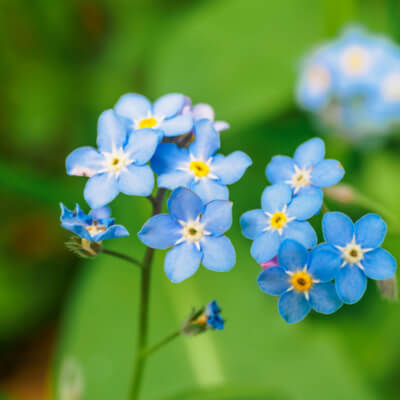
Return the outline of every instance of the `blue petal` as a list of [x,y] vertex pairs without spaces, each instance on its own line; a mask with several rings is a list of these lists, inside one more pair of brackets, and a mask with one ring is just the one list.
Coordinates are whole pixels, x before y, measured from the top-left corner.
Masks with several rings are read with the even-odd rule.
[[185,188],[177,188],[172,194],[167,203],[169,211],[173,216],[179,220],[183,221],[194,220],[203,212],[203,203],[197,195],[191,191]]
[[215,236],[207,236],[203,238],[201,244],[201,248],[203,252],[203,256],[202,263],[207,269],[214,271],[227,271],[231,269],[235,264],[236,260],[236,256],[234,248],[230,240],[225,236],[213,237]]
[[174,171],[180,167],[188,167],[190,160],[188,150],[179,147],[175,144],[171,143],[161,143],[158,147],[154,156],[151,161],[151,165],[154,171],[158,176],[164,173]]
[[91,208],[99,208],[104,206],[109,203],[118,195],[119,191],[117,181],[112,174],[105,173],[101,174],[95,175],[88,180],[85,187],[84,192],[84,198]]
[[117,114],[129,119],[133,122],[135,120],[145,118],[151,110],[151,104],[149,100],[145,97],[138,94],[130,93],[122,96],[118,101],[114,109]]
[[362,263],[365,273],[369,278],[377,280],[384,280],[392,278],[395,274],[397,266],[395,258],[387,251],[383,249],[379,248],[370,252],[365,253]]
[[283,231],[282,240],[287,239],[291,239],[295,240],[301,244],[307,249],[312,249],[317,243],[317,236],[315,231],[309,222],[302,221],[291,221],[286,227]]
[[168,189],[173,190],[179,187],[190,187],[193,180],[193,175],[185,171],[170,171],[172,172],[167,172],[160,175],[157,180],[159,187]]
[[279,247],[280,242],[280,238],[278,232],[269,230],[271,231],[266,231],[260,235],[257,236],[252,244],[251,249],[251,254],[255,260],[259,263],[265,262],[270,260],[277,255]]
[[261,290],[268,294],[273,295],[280,295],[286,291],[291,286],[289,277],[283,268],[279,266],[275,266],[262,271],[258,277],[257,282]]
[[196,246],[192,243],[186,242],[172,248],[166,255],[164,263],[164,267],[167,277],[174,283],[178,283],[192,276],[197,270],[200,264],[202,253],[197,250]]
[[173,93],[169,94],[163,96],[156,100],[153,106],[153,113],[158,116],[162,116],[165,118],[169,118],[174,116],[179,113],[182,109],[184,104],[184,99],[185,101],[184,95],[180,94]]
[[114,238],[126,237],[129,236],[129,233],[125,227],[121,225],[113,225],[109,228],[108,228],[106,232],[100,233],[96,235],[93,239],[97,242]]
[[339,162],[335,160],[328,159],[322,161],[315,166],[311,173],[311,183],[319,187],[326,187],[337,184],[343,177],[345,172],[344,168]]
[[311,308],[303,293],[300,293],[294,290],[281,294],[278,305],[278,309],[280,314],[285,321],[289,323],[295,323],[300,321],[304,319],[309,313]]
[[201,160],[206,161],[213,156],[216,151],[220,148],[220,139],[219,135],[215,130],[212,123],[209,120],[203,119],[196,122],[194,126],[194,134],[195,138],[194,142],[190,145],[189,150],[192,155],[197,159]]
[[354,234],[354,225],[351,219],[346,215],[342,213],[338,212],[330,212],[325,214],[322,221],[322,225],[323,235],[326,241],[334,245],[344,246],[352,241]]
[[211,179],[206,178],[202,178],[197,182],[192,184],[191,189],[198,195],[199,195],[204,202],[207,203],[214,200],[229,200],[229,191],[227,187]]
[[242,215],[240,219],[240,223],[242,230],[243,235],[247,238],[253,240],[264,231],[264,230],[269,224],[268,219],[265,214],[263,210],[259,209],[253,210],[248,211]]
[[89,233],[84,225],[73,223],[66,222],[62,222],[62,227],[72,232],[78,236],[82,238],[90,241],[94,241],[94,240]]
[[317,214],[320,210],[322,205],[323,199],[322,191],[309,189],[309,190],[303,192],[297,196],[293,198],[291,202],[288,207],[287,212],[290,217],[294,217],[298,220],[306,220]]
[[293,271],[303,270],[303,268],[307,265],[308,257],[308,251],[303,245],[296,241],[292,239],[285,239],[281,244],[279,248],[278,255],[278,262],[280,266],[288,270]]
[[98,220],[102,219],[106,219],[110,218],[111,214],[111,211],[109,207],[108,206],[104,206],[104,207],[93,209],[89,212],[89,214],[93,219]]
[[282,210],[291,200],[292,196],[292,192],[290,188],[287,184],[282,183],[278,183],[271,186],[266,187],[266,188],[262,194],[261,201],[262,205],[262,209],[266,212],[273,213],[278,211],[282,211]]
[[366,290],[367,284],[367,279],[363,271],[359,267],[347,265],[340,270],[336,278],[336,290],[338,295],[344,302],[348,304],[352,304],[357,302],[361,299],[364,294]]
[[130,159],[133,159],[136,165],[142,165],[148,162],[153,156],[162,137],[161,131],[150,129],[145,128],[140,130],[134,131],[130,134],[128,142],[124,149],[126,153],[130,153]]
[[70,210],[62,203],[60,203],[61,210],[61,214],[60,218],[61,222],[65,221],[66,222],[74,222],[76,218],[76,213],[75,215],[74,211]]
[[227,185],[232,184],[241,179],[245,172],[248,167],[252,164],[252,160],[244,153],[240,151],[237,151],[227,156],[217,155],[213,160],[210,167],[212,174],[216,175],[219,179],[222,184]]
[[131,165],[121,172],[118,181],[118,186],[120,191],[128,195],[143,196],[149,196],[152,192],[154,185],[154,175],[150,167],[147,165],[141,166]]
[[220,200],[212,201],[206,205],[201,221],[204,224],[205,230],[217,236],[222,234],[227,231],[231,227],[232,223],[232,209],[233,203],[229,201]]
[[182,226],[173,217],[168,214],[159,214],[150,218],[143,226],[138,234],[141,241],[148,247],[159,249],[166,249],[172,246],[180,239]]
[[164,135],[168,137],[177,136],[187,133],[191,131],[193,127],[193,120],[191,115],[186,114],[184,115],[179,115],[173,118],[164,121],[160,124],[160,128],[164,133]]
[[98,120],[98,130],[97,143],[98,147],[101,152],[112,152],[113,149],[118,149],[123,147],[126,141],[127,137],[127,133],[126,128],[121,119],[115,114],[113,110],[105,110],[100,116]]
[[333,280],[339,272],[342,261],[341,253],[334,247],[329,244],[321,244],[314,249],[312,253],[309,270],[314,277],[322,282],[327,282]]
[[318,138],[314,138],[305,142],[298,147],[295,152],[294,159],[295,163],[299,166],[303,168],[309,168],[317,164],[324,159],[325,151],[325,145],[322,139]]
[[323,314],[331,314],[338,310],[343,304],[336,292],[334,283],[330,282],[326,283],[314,284],[309,292],[309,303],[312,308],[316,311]]
[[386,234],[387,228],[386,224],[384,221],[379,215],[370,213],[365,215],[361,218],[355,223],[355,230],[356,242],[364,249],[380,247],[384,240]]
[[295,172],[294,167],[294,163],[291,157],[285,156],[278,156],[273,157],[271,161],[266,168],[266,175],[269,181],[273,184],[287,181],[291,180],[294,173]]
[[104,161],[104,157],[100,154],[92,147],[80,147],[69,154],[66,160],[66,170],[68,175],[81,176],[85,176],[90,177],[96,174],[99,170],[103,168]]

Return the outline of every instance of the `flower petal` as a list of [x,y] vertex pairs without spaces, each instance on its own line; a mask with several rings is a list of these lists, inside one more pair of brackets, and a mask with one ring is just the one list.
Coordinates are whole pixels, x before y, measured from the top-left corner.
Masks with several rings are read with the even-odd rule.
[[225,236],[213,237],[215,236],[207,236],[202,239],[201,246],[203,252],[203,256],[202,263],[207,269],[215,271],[226,271],[231,269],[235,264],[236,260],[236,256],[234,248],[230,240]]
[[192,114],[195,121],[202,119],[207,119],[211,121],[214,121],[215,117],[214,111],[212,107],[211,106],[207,104],[200,103],[192,107]]
[[397,266],[396,260],[389,252],[384,249],[379,248],[365,254],[362,263],[366,274],[369,278],[377,280],[384,280],[392,278],[395,274]]
[[317,243],[317,236],[315,231],[309,222],[303,221],[291,221],[286,227],[283,231],[282,240],[287,239],[293,239],[300,243],[307,249],[312,249]]
[[138,235],[141,241],[148,247],[159,249],[166,249],[174,245],[181,237],[181,226],[173,217],[168,214],[159,214],[150,218],[143,226],[139,232]]
[[331,314],[338,310],[343,304],[336,292],[335,285],[331,282],[314,284],[309,293],[309,303],[312,308],[316,311],[323,314]]
[[178,283],[192,276],[197,270],[200,264],[202,254],[193,243],[186,242],[172,248],[166,255],[164,263],[164,267],[167,277],[174,283]]
[[150,167],[147,165],[141,166],[131,165],[125,169],[127,170],[122,171],[119,177],[118,182],[118,186],[120,191],[128,195],[143,196],[149,196],[153,190],[154,184],[154,175]]
[[132,132],[129,137],[128,142],[124,150],[130,154],[130,158],[133,159],[136,165],[142,165],[148,162],[153,156],[162,137],[162,133],[161,131],[145,128]]
[[252,244],[251,249],[251,254],[258,263],[262,263],[268,261],[275,256],[278,252],[280,241],[279,234],[275,231],[266,231],[257,236]]
[[318,189],[314,190],[314,188],[309,188],[308,190],[304,191],[292,200],[288,207],[287,212],[290,217],[294,217],[298,220],[306,220],[317,214],[320,210],[322,206],[323,200],[323,196],[322,191]]
[[78,236],[82,238],[90,241],[94,241],[94,240],[89,233],[85,226],[75,223],[71,223],[62,221],[61,226],[66,229]]
[[129,93],[122,96],[118,101],[114,109],[117,114],[129,119],[133,122],[135,120],[145,118],[151,110],[151,104],[149,100],[145,97],[139,94]]
[[292,239],[285,239],[280,245],[278,253],[278,262],[281,267],[287,270],[294,271],[302,270],[307,264],[308,258],[308,251],[303,245],[296,241]]
[[273,157],[271,161],[266,168],[266,175],[269,181],[273,184],[287,181],[291,180],[293,175],[295,172],[294,166],[294,162],[291,157],[278,155]]
[[227,231],[231,227],[232,223],[232,209],[233,203],[229,201],[221,200],[214,200],[207,204],[200,222],[204,224],[205,230],[217,236],[222,234]]
[[160,143],[155,153],[155,154],[151,160],[151,166],[156,174],[160,175],[164,173],[174,171],[178,168],[188,166],[190,161],[189,156],[188,150],[179,147],[175,144],[171,143]]
[[194,134],[195,138],[194,142],[190,145],[189,150],[192,155],[197,159],[201,160],[206,161],[213,156],[216,151],[220,148],[220,139],[219,135],[215,130],[212,123],[209,120],[203,119],[196,122],[194,126]]
[[172,190],[176,189],[180,187],[190,187],[193,180],[193,176],[189,173],[185,171],[170,171],[172,172],[167,172],[159,176],[157,180],[158,186],[162,188],[166,188]]
[[326,243],[318,245],[312,252],[309,270],[316,280],[317,279],[322,282],[327,282],[333,280],[339,272],[342,261],[341,253],[337,249],[331,245]]
[[329,212],[324,215],[322,222],[323,235],[326,241],[331,244],[334,245],[344,246],[352,241],[354,234],[354,225],[351,219],[346,215],[340,212]]
[[316,165],[314,169],[312,170],[310,179],[311,183],[319,187],[326,187],[337,184],[343,177],[345,173],[343,166],[336,160],[327,159],[322,161]]
[[99,208],[93,209],[89,212],[89,216],[96,220],[105,219],[107,219],[111,217],[111,211],[109,207],[108,206],[104,206]]
[[194,193],[188,189],[182,187],[175,190],[172,194],[167,203],[169,211],[173,216],[179,220],[183,221],[194,220],[203,212],[203,203],[199,197]]
[[121,119],[115,114],[113,110],[105,110],[100,116],[98,120],[98,124],[97,131],[98,129],[97,143],[98,147],[101,152],[111,152],[115,149],[119,149],[123,147],[126,141],[127,137],[127,131],[125,126]]
[[257,282],[261,290],[268,294],[273,295],[280,295],[286,291],[291,286],[288,274],[285,271],[282,267],[278,266],[273,266],[261,272],[258,277]]
[[236,151],[227,156],[217,155],[213,160],[211,164],[211,172],[219,178],[221,183],[225,185],[233,184],[235,182],[241,179],[245,172],[248,167],[252,164],[252,159],[244,153],[240,151]]
[[253,240],[264,231],[264,230],[269,224],[268,219],[263,210],[258,209],[256,210],[251,210],[246,212],[242,215],[240,219],[240,223],[242,230],[243,235],[247,238]]
[[338,296],[342,299],[344,303],[353,304],[359,301],[365,293],[367,285],[367,279],[363,271],[359,267],[348,265],[342,268],[341,268],[336,278],[336,282],[335,283]]
[[93,148],[91,147],[80,147],[69,154],[66,160],[66,170],[68,175],[81,176],[85,176],[90,177],[96,174],[99,170],[103,168],[104,157]]
[[207,203],[214,200],[229,200],[229,191],[227,187],[211,179],[206,178],[202,178],[197,182],[196,182],[191,185],[191,189],[198,195],[199,195],[204,202]]
[[91,208],[99,208],[104,206],[109,203],[118,195],[119,191],[118,187],[117,182],[113,175],[105,173],[95,175],[88,180],[85,187],[84,192],[84,198]]
[[156,100],[154,104],[153,109],[154,114],[158,116],[162,116],[165,118],[170,118],[174,116],[179,113],[182,109],[184,105],[185,97],[181,94],[174,93],[168,94],[163,96]]
[[281,294],[279,301],[278,306],[279,313],[286,322],[291,323],[295,323],[300,321],[304,319],[309,313],[311,308],[303,293],[300,293],[294,290]]
[[355,230],[356,242],[364,248],[366,249],[371,248],[376,248],[381,246],[384,240],[387,230],[387,226],[383,219],[379,215],[370,213],[365,215],[361,218],[355,223]]
[[179,115],[170,119],[165,120],[160,124],[160,128],[164,133],[165,136],[169,137],[181,135],[187,133],[191,131],[193,127],[193,120],[191,115],[186,114],[184,115]]
[[273,213],[278,211],[282,211],[282,210],[291,200],[292,196],[292,192],[290,188],[287,184],[282,183],[278,183],[271,186],[266,187],[266,188],[262,194],[261,201],[262,205],[262,209],[266,212]]
[[215,121],[213,125],[214,125],[214,129],[218,132],[229,129],[230,127],[229,123],[228,123],[225,121]]
[[325,145],[322,139],[316,137],[305,142],[298,147],[295,152],[294,156],[294,160],[297,165],[303,168],[309,168],[317,164],[322,161],[325,155]]
[[130,235],[126,228],[124,226],[120,225],[113,225],[107,229],[106,232],[98,233],[100,234],[95,235],[94,240],[95,241],[97,242],[114,238],[126,237]]

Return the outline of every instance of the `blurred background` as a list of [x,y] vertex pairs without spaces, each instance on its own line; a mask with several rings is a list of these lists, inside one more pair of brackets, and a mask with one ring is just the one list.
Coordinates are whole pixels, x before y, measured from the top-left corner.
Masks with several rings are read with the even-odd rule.
[[[232,129],[222,132],[222,154],[241,149],[255,161],[242,180],[230,188],[234,206],[234,225],[229,234],[237,249],[238,263],[230,273],[218,274],[202,269],[192,278],[179,285],[172,284],[162,271],[162,253],[155,260],[151,301],[151,343],[176,329],[192,308],[217,297],[227,319],[226,330],[191,338],[181,338],[150,358],[145,376],[143,399],[293,399],[392,400],[400,398],[400,313],[398,304],[383,299],[372,281],[365,297],[355,306],[346,306],[329,318],[313,314],[295,327],[286,324],[277,313],[276,299],[263,294],[255,284],[260,268],[249,255],[250,243],[240,235],[239,216],[248,209],[258,208],[262,190],[267,184],[263,169],[274,154],[291,155],[299,143],[318,134],[326,139],[328,157],[340,160],[347,171],[344,179],[383,208],[390,230],[384,246],[399,258],[400,224],[400,134],[396,130],[369,146],[317,126],[311,116],[296,106],[295,87],[302,56],[324,40],[335,37],[347,23],[356,22],[372,32],[382,33],[400,43],[400,3],[395,0],[281,0],[277,2],[258,0],[167,0],[88,0],[54,1],[3,0],[0,5],[0,208],[2,216],[0,252],[0,400],[126,400],[133,367],[139,274],[132,266],[104,255],[92,260],[82,260],[69,253],[63,245],[70,235],[59,226],[60,200],[70,208],[78,201],[87,211],[82,195],[85,179],[65,176],[64,157],[78,146],[95,144],[97,116],[126,92],[140,92],[152,99],[169,92],[182,92],[194,101],[213,105],[217,119],[229,121]],[[147,200],[120,195],[111,205],[114,218],[131,232],[131,237],[105,243],[107,247],[141,257],[144,250],[135,235],[151,210]],[[328,206],[348,212],[354,219],[371,210],[363,205],[343,205],[332,202]],[[320,225],[320,217],[315,217],[315,227]]]

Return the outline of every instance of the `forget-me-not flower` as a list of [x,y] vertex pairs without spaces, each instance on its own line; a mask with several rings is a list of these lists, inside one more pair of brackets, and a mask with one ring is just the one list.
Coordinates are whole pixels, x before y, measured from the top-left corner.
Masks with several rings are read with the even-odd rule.
[[181,94],[168,94],[161,97],[152,104],[147,98],[142,95],[133,93],[129,93],[122,96],[118,101],[114,109],[117,114],[125,119],[129,128],[134,130],[149,129],[156,129],[161,131],[164,136],[178,136],[190,132],[193,126],[193,119],[191,113],[183,114],[181,112],[185,104],[185,96]]
[[85,176],[90,177],[85,187],[84,194],[85,199],[92,208],[99,208],[109,203],[121,192],[129,195],[146,196],[151,194],[154,184],[154,176],[150,167],[146,164],[152,157],[162,137],[161,132],[153,129],[143,129],[129,134],[122,120],[111,110],[106,110],[100,116],[98,122],[97,150],[92,147],[81,147],[72,152],[67,158],[66,167],[68,175]]
[[211,121],[203,119],[196,122],[194,126],[194,142],[187,148],[182,148],[172,143],[161,143],[158,148],[151,162],[153,169],[158,176],[158,186],[173,190],[179,187],[187,187],[198,195],[206,202],[217,199],[226,200],[230,197],[227,186],[239,180],[247,169],[252,163],[251,159],[244,153],[238,150],[225,157],[220,154],[215,154],[220,147],[220,138]]
[[326,245],[339,261],[340,265],[340,270],[337,275],[335,283],[338,295],[345,303],[352,304],[358,302],[365,292],[367,285],[367,278],[378,280],[385,280],[393,277],[397,267],[395,258],[387,251],[380,247],[384,240],[386,233],[386,224],[381,217],[375,214],[366,214],[355,223],[345,214],[338,212],[329,212],[324,215],[322,223],[323,234],[327,243]]
[[160,249],[172,248],[166,255],[164,265],[165,271],[169,279],[176,284],[195,274],[201,262],[207,269],[215,271],[227,271],[234,266],[236,258],[235,251],[230,241],[224,234],[230,227],[232,223],[232,203],[224,200],[216,200],[204,205],[199,196],[185,188],[178,188],[172,194],[168,202],[169,214],[158,214],[149,219],[144,225],[138,235],[142,242],[149,247]]
[[341,180],[345,172],[342,166],[338,161],[330,159],[324,159],[325,155],[325,145],[323,140],[319,138],[313,138],[300,145],[296,150],[293,159],[287,156],[278,155],[273,157],[270,163],[267,165],[266,172],[267,177],[272,184],[283,182],[291,186],[294,194],[300,193],[306,189],[311,187],[320,192],[322,187],[327,187],[337,183]]
[[[204,317],[204,321],[211,329],[218,330],[223,330],[224,328],[224,320],[221,316],[221,309],[218,304],[216,300],[212,300],[208,305],[205,311]],[[201,316],[198,321],[198,323],[203,320]]]
[[306,220],[319,212],[321,205],[321,192],[310,189],[306,192],[293,197],[291,188],[286,183],[280,183],[267,187],[264,191],[261,199],[262,209],[252,210],[243,214],[240,220],[243,235],[253,241],[251,248],[251,254],[259,264],[270,261],[278,252],[280,244],[283,240],[288,238],[296,240],[308,249],[313,248],[317,242],[317,237],[313,228]]
[[273,266],[261,272],[257,281],[260,288],[265,292],[271,295],[280,296],[278,306],[279,313],[287,323],[296,323],[305,318],[311,309],[324,314],[330,314],[338,310],[343,305],[336,292],[334,283],[330,281],[337,275],[340,263],[324,245],[316,247],[310,254],[306,248],[296,241],[291,239],[286,239],[280,246],[278,256],[279,266]]

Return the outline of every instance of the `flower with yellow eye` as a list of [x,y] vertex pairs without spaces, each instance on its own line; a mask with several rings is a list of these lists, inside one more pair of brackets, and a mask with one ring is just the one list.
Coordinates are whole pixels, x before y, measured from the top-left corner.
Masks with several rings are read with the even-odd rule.
[[339,267],[338,261],[332,255],[331,250],[324,245],[320,245],[309,253],[306,248],[296,241],[291,239],[287,239],[279,246],[278,261],[278,266],[273,266],[261,272],[257,281],[260,288],[266,293],[271,295],[280,296],[278,305],[279,313],[287,323],[296,323],[305,318],[311,309],[324,314],[330,314],[338,310],[343,305],[336,292],[334,283],[330,281],[335,278]]

